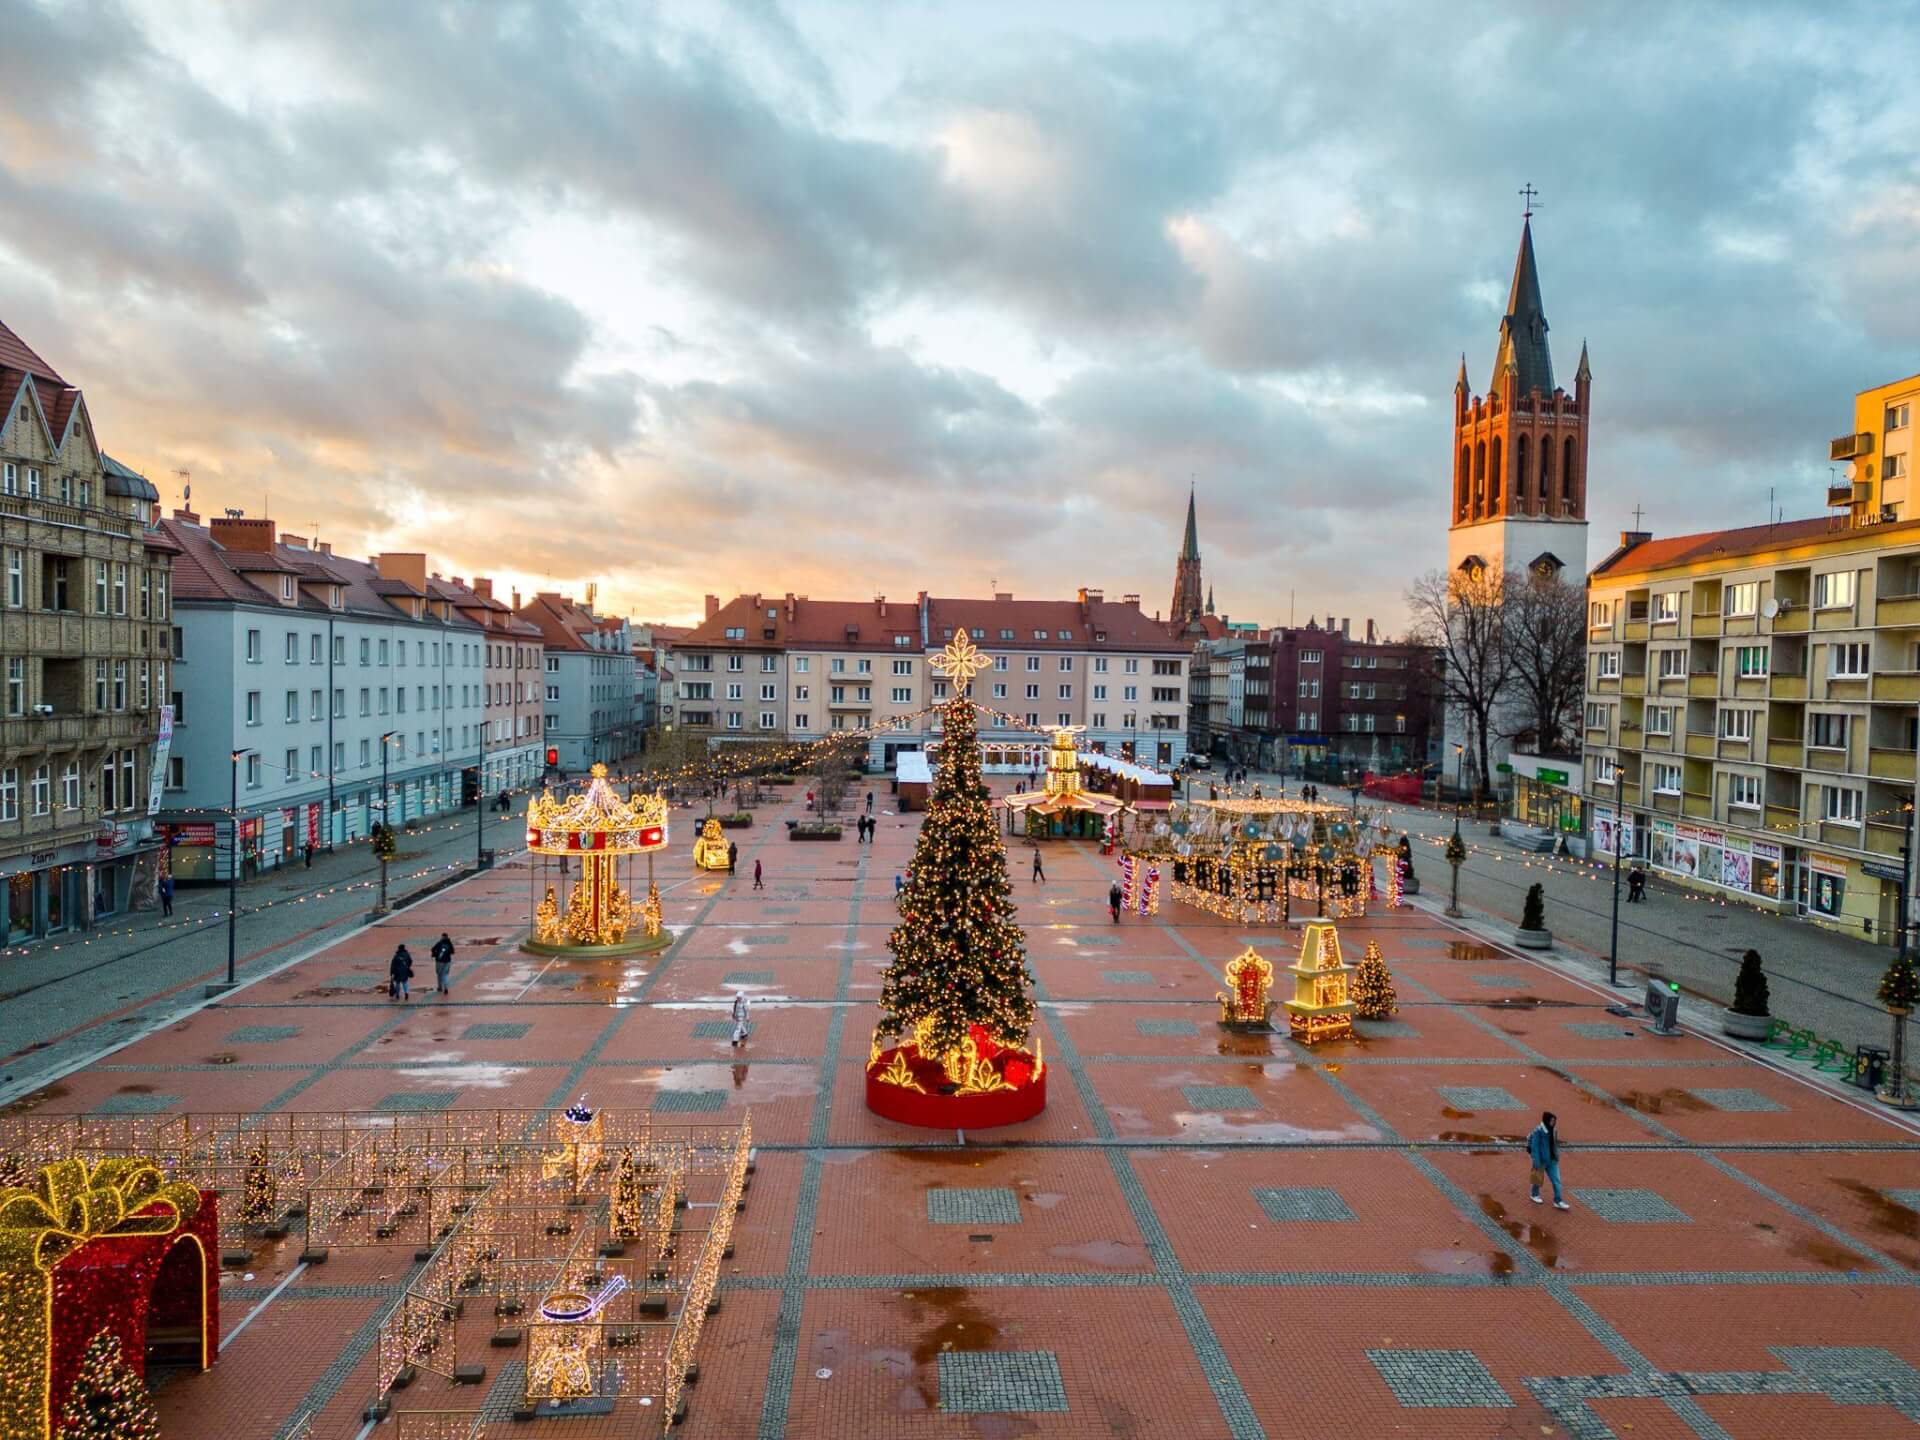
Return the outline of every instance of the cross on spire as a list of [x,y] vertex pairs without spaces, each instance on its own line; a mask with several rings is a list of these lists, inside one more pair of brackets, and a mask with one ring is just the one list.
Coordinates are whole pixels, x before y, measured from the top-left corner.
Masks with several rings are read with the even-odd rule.
[[1517,193],[1521,194],[1525,202],[1525,207],[1523,219],[1530,219],[1534,209],[1534,202],[1539,192],[1528,181]]

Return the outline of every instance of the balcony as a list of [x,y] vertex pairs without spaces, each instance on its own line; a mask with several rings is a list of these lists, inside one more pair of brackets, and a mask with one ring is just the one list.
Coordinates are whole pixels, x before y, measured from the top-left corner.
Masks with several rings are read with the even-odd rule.
[[1640,727],[1623,724],[1620,729],[1619,747],[1625,749],[1638,749],[1643,747],[1643,733]]
[[1773,633],[1804,633],[1809,629],[1808,610],[1803,604],[1795,603],[1791,609],[1783,608],[1772,622]]
[[1618,686],[1619,694],[1644,696],[1646,689],[1646,676],[1644,672],[1623,674],[1619,679]]
[[1916,778],[1916,756],[1913,750],[1871,748],[1869,752],[1868,774],[1874,778],[1912,783]]
[[1682,798],[1681,813],[1686,817],[1708,820],[1714,819],[1711,796],[1694,792],[1686,792]]
[[1741,675],[1735,677],[1733,683],[1733,693],[1736,698],[1756,699],[1765,698],[1767,694],[1767,681],[1765,676]]
[[1869,432],[1857,432],[1833,439],[1830,443],[1830,462],[1851,461],[1871,454],[1873,449],[1873,434]]
[[1920,625],[1920,595],[1880,596],[1875,607],[1875,623],[1882,626],[1907,625]]
[[1647,621],[1643,619],[1625,621],[1623,628],[1623,639],[1628,642],[1639,641],[1643,642],[1647,640],[1649,635],[1649,626]]
[[1803,675],[1781,674],[1770,676],[1768,684],[1768,692],[1771,698],[1778,700],[1803,701],[1807,698],[1807,678]]
[[1873,683],[1873,700],[1881,702],[1911,703],[1920,702],[1920,672],[1882,672],[1875,676]]
[[1848,606],[1823,608],[1814,612],[1813,625],[1814,630],[1824,632],[1851,630],[1859,627],[1860,621],[1856,617],[1855,606]]
[[1588,743],[1598,745],[1605,745],[1608,739],[1609,727],[1603,724],[1585,726],[1585,733]]
[[1620,791],[1620,801],[1623,805],[1630,806],[1639,805],[1641,797],[1641,787],[1638,781],[1622,780],[1619,787]]
[[1831,773],[1839,773],[1847,770],[1849,757],[1846,749],[1814,746],[1807,749],[1804,768]]
[[1869,697],[1869,682],[1866,677],[1856,678],[1828,679],[1826,699],[1837,701],[1865,702]]
[[1686,736],[1684,749],[1687,755],[1696,757],[1711,758],[1715,750],[1715,738],[1712,734],[1691,733]]
[[32,715],[0,719],[0,746],[8,750],[39,749],[63,746],[83,746],[128,743],[151,738],[156,731],[153,717],[137,712],[115,713]]
[[1687,694],[1691,696],[1712,698],[1718,695],[1719,676],[1713,672],[1696,672],[1688,675]]
[[1673,737],[1671,731],[1650,731],[1645,734],[1644,744],[1643,748],[1649,751],[1670,752],[1675,749]]
[[1597,693],[1606,694],[1618,694],[1621,690],[1621,678],[1617,676],[1607,676],[1596,676],[1592,689]]
[[1804,754],[1801,741],[1796,738],[1769,740],[1766,750],[1766,763],[1771,766],[1799,770],[1803,764]]
[[1746,738],[1721,737],[1718,743],[1717,759],[1733,761],[1751,761],[1753,754],[1753,742]]
[[830,699],[827,707],[831,710],[871,709],[873,704],[872,699]]
[[1765,822],[1767,830],[1784,835],[1798,835],[1801,821],[1798,811],[1790,807],[1768,805],[1765,809]]
[[1722,632],[1722,617],[1717,613],[1710,614],[1694,614],[1691,633],[1694,637],[1719,637]]

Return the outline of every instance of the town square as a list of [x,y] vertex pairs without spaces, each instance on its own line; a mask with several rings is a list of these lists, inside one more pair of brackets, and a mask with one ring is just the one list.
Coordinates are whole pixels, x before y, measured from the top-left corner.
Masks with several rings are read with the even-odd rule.
[[1920,832],[1920,525],[1912,485],[1916,38],[1869,4],[1565,15],[1512,5],[1455,16],[1395,1],[1340,7],[742,3],[233,7],[140,0],[0,0],[0,1323],[0,1440],[639,1440],[1406,1437],[1727,1440],[1920,1434]]

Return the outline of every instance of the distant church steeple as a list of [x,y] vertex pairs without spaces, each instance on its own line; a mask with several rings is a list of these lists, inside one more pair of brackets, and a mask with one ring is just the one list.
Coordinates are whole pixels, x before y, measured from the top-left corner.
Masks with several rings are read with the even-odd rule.
[[1191,486],[1183,544],[1177,561],[1173,595],[1169,613],[1169,623],[1176,631],[1201,615],[1211,611],[1211,603],[1203,603],[1201,559],[1197,536],[1196,504],[1194,491]]

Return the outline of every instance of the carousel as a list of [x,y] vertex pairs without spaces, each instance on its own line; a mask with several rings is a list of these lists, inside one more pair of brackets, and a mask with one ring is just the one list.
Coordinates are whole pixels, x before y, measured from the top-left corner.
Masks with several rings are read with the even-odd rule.
[[[527,817],[527,845],[532,857],[533,928],[521,948],[532,954],[590,957],[651,953],[665,948],[673,937],[662,925],[660,896],[653,879],[652,856],[668,844],[668,806],[663,796],[632,795],[623,800],[608,780],[605,765],[594,764],[587,786],[574,794],[557,797],[547,790],[530,804]],[[635,856],[647,856],[646,900],[636,907],[633,900]]]
[[1047,756],[1043,789],[1007,795],[1000,802],[1008,810],[1010,831],[1017,818],[1023,820],[1023,834],[1033,838],[1103,838],[1121,823],[1118,818],[1133,808],[1124,800],[1084,788],[1075,737],[1084,727],[1055,727]]
[[1372,860],[1388,855],[1389,905],[1398,905],[1400,872],[1383,816],[1378,821],[1342,805],[1298,799],[1228,796],[1179,804],[1127,849],[1123,875],[1170,874],[1172,899],[1239,923],[1284,923],[1303,918],[1360,918],[1378,893]]

